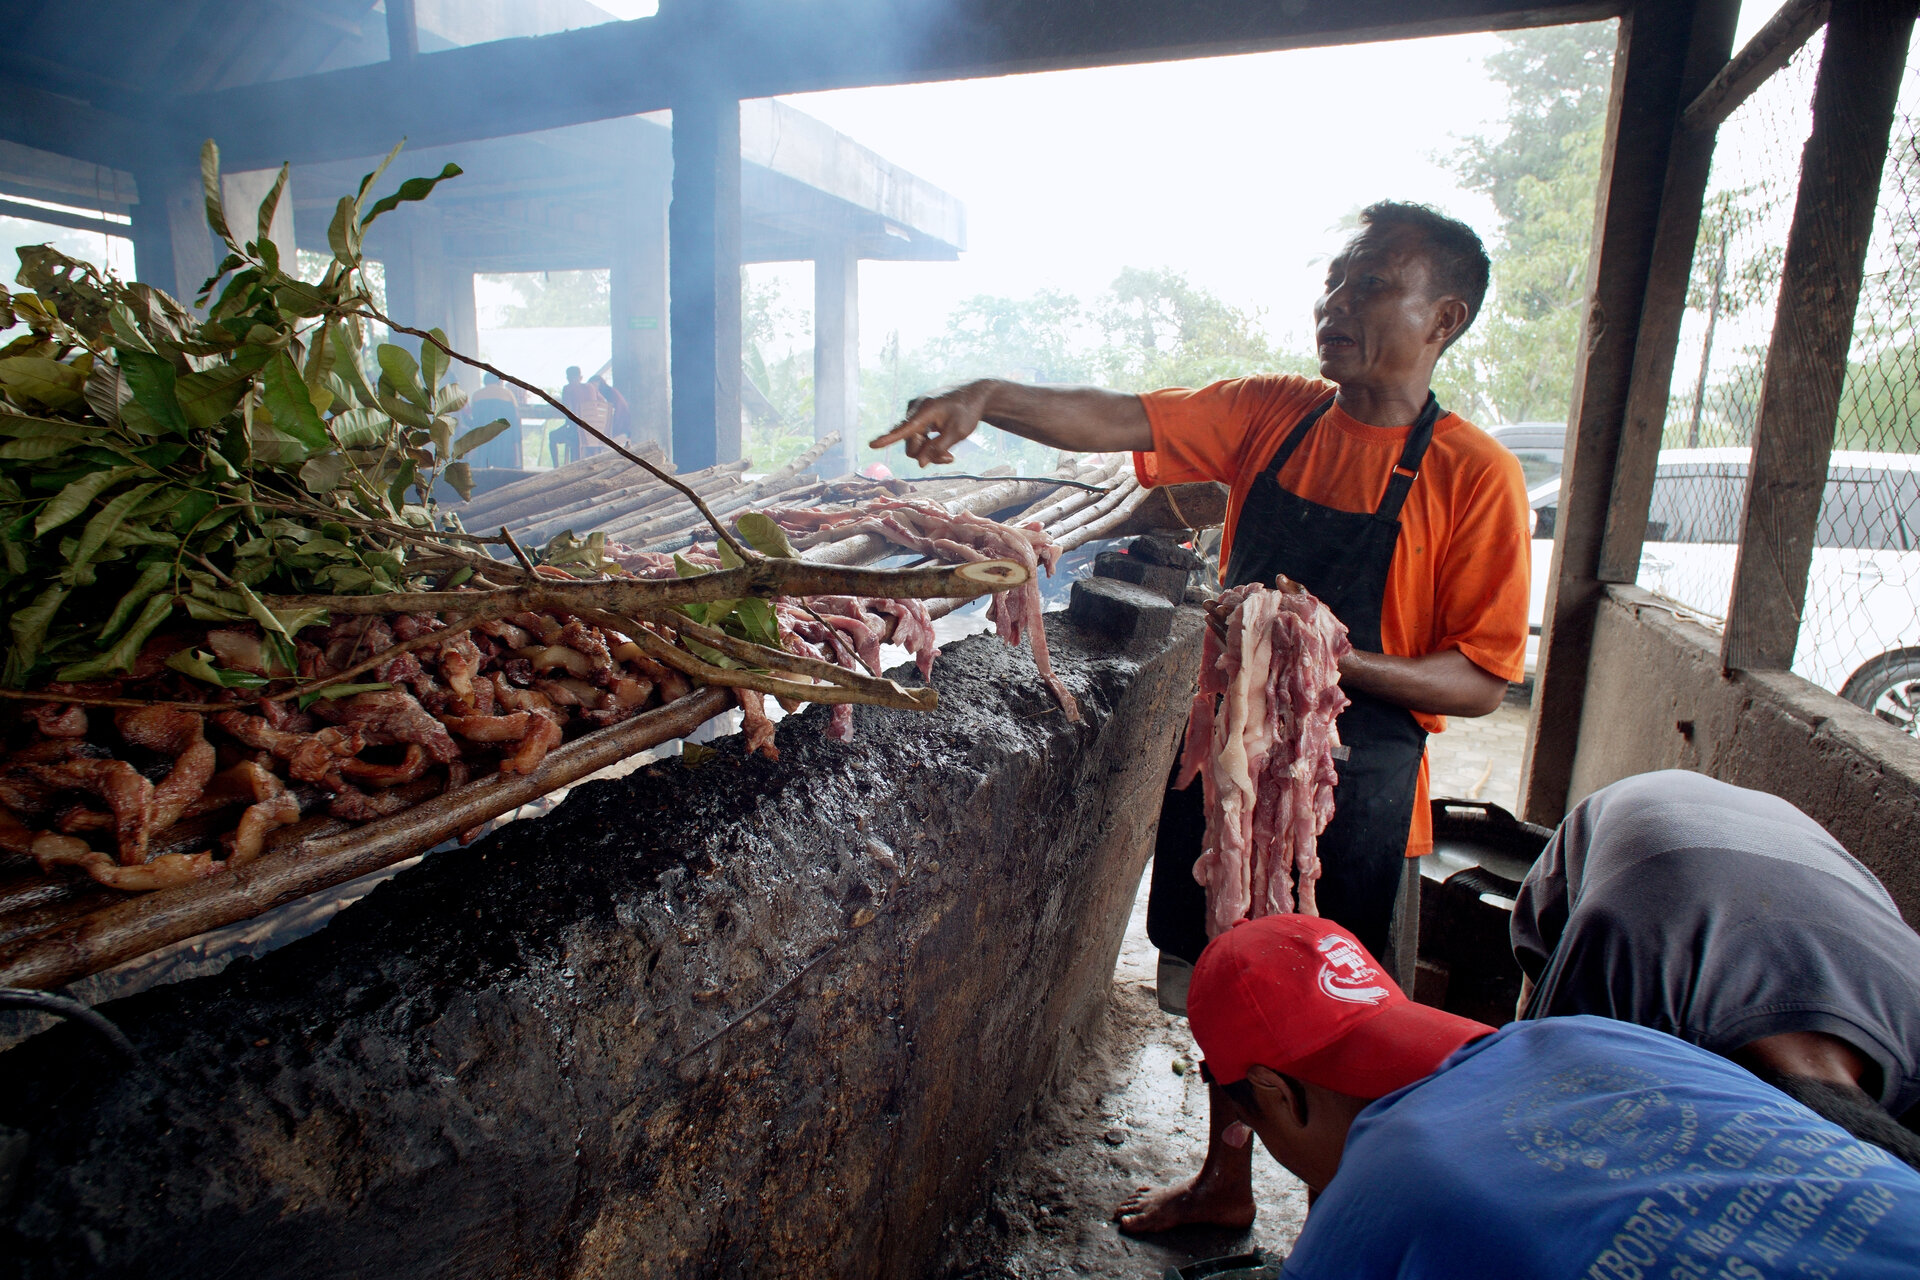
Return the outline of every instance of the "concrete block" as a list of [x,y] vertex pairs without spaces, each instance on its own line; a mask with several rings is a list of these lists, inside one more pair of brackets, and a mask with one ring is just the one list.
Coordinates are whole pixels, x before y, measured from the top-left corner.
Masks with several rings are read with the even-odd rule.
[[1092,577],[1074,582],[1067,614],[1076,624],[1125,644],[1157,643],[1168,636],[1177,610],[1175,604],[1165,596],[1141,586],[1107,577]]
[[1127,548],[1129,556],[1137,560],[1189,572],[1203,571],[1206,563],[1192,551],[1167,538],[1151,535],[1144,535],[1134,539]]
[[1177,604],[1183,600],[1191,578],[1189,571],[1165,566],[1121,551],[1107,550],[1097,554],[1092,571],[1094,577],[1126,582],[1141,586]]

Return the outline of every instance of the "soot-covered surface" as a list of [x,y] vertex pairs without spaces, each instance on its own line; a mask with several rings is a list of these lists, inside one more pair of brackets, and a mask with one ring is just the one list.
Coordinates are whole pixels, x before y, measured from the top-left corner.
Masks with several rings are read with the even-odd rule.
[[103,1006],[146,1055],[146,1069],[117,1075],[77,1031],[61,1028],[0,1056],[0,1124],[29,1134],[0,1237],[0,1268],[12,1274],[164,1277],[916,1275],[948,1222],[970,1215],[994,1144],[1053,1082],[1063,1044],[1087,1033],[1102,1008],[1194,675],[1197,611],[1182,610],[1171,642],[1136,653],[1051,616],[1055,660],[1086,718],[1069,726],[1036,681],[1030,656],[982,636],[951,647],[935,669],[944,705],[931,716],[860,709],[855,744],[826,743],[817,710],[781,724],[779,764],[741,757],[737,738],[697,770],[673,762],[579,789],[556,811],[396,877],[313,937],[220,974]]

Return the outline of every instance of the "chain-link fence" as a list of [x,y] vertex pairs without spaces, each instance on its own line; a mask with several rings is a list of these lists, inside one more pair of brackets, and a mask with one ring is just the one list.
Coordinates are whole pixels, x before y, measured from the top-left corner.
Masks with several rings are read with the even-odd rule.
[[[1720,127],[1696,252],[1639,574],[1639,583],[1714,619],[1725,615],[1731,591],[1760,395],[1823,39],[1819,32]],[[1920,691],[1920,333],[1912,316],[1920,287],[1920,66],[1911,53],[1876,215],[1793,668],[1799,675],[1851,698],[1911,732]]]

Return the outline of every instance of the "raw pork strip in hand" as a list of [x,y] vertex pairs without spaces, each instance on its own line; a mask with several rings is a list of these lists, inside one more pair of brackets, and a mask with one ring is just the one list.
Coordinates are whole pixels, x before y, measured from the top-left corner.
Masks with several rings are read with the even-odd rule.
[[1332,816],[1338,714],[1349,704],[1338,684],[1338,663],[1351,649],[1345,628],[1321,602],[1304,591],[1284,592],[1251,584],[1225,592],[1216,605],[1229,615],[1224,639],[1210,626],[1206,633],[1199,681],[1176,785],[1185,788],[1197,774],[1203,781],[1206,830],[1204,851],[1194,867],[1194,878],[1207,889],[1209,936],[1218,935],[1240,919],[1294,911],[1317,915],[1313,889],[1320,872],[1316,840]]

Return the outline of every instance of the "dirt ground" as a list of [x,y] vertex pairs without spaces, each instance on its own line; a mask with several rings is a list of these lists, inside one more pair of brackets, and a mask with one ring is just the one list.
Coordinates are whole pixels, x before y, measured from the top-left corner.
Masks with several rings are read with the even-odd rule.
[[[1193,1261],[1260,1248],[1279,1259],[1291,1247],[1306,1214],[1305,1188],[1261,1149],[1255,1155],[1255,1194],[1261,1215],[1251,1231],[1193,1230],[1140,1239],[1121,1234],[1111,1220],[1112,1210],[1134,1187],[1186,1177],[1199,1166],[1207,1133],[1206,1087],[1192,1068],[1198,1057],[1184,1019],[1160,1013],[1154,995],[1155,950],[1145,936],[1146,881],[1144,877],[1116,970],[1104,1031],[1084,1047],[1079,1070],[1008,1144],[983,1213],[953,1233],[943,1264],[932,1273],[941,1280],[1035,1280],[1040,1277],[1089,1276],[1149,1280]],[[1524,699],[1516,696],[1487,718],[1454,723],[1430,742],[1433,795],[1487,800],[1513,808],[1529,712]]]

